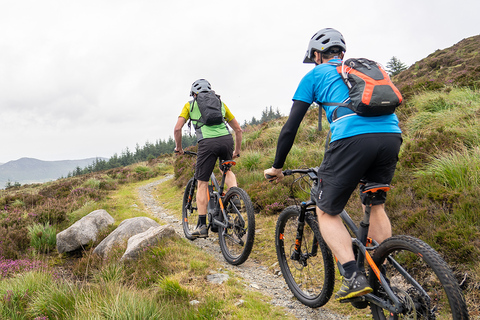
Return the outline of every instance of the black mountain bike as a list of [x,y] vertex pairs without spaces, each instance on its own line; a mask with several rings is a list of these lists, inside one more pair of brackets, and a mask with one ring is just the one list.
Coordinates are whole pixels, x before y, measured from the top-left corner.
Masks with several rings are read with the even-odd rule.
[[[385,192],[389,190],[389,185],[370,183],[364,185],[363,192],[367,194],[367,202],[363,219],[358,227],[344,210],[341,214],[344,223],[350,231],[357,264],[366,274],[373,292],[362,296],[340,301],[350,303],[357,308],[365,308],[369,305],[374,319],[469,319],[468,311],[461,289],[447,264],[436,251],[424,242],[416,238],[404,235],[394,236],[379,244],[367,237],[372,199],[378,192]],[[335,263],[331,252],[320,234],[316,212],[314,196],[317,185],[317,168],[285,170],[284,175],[301,174],[292,184],[311,194],[310,200],[294,206],[287,207],[279,216],[276,227],[275,243],[277,255],[283,276],[294,296],[302,303],[313,308],[323,306],[330,298],[334,290],[335,274]],[[343,274],[341,264],[337,261],[338,270]]]
[[[208,203],[207,216],[207,226],[210,231],[217,232],[222,253],[227,262],[233,265],[239,265],[246,261],[253,247],[255,231],[255,218],[253,205],[249,196],[244,190],[238,187],[232,187],[224,194],[225,179],[227,171],[236,163],[232,160],[225,160],[220,163],[223,172],[220,184],[212,173],[208,187],[210,198]],[[190,240],[195,240],[191,233],[196,229],[198,220],[198,214],[196,198],[197,184],[197,180],[194,175],[188,182],[184,192],[182,211],[182,223],[185,237]],[[196,156],[195,152],[185,151],[184,154]]]

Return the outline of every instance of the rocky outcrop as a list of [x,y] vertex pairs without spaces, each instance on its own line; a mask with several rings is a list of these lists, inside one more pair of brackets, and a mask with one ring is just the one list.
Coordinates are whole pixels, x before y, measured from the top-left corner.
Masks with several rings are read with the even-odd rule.
[[[118,227],[112,232],[92,251],[103,258],[108,256],[113,247],[126,246],[126,251],[120,260],[128,260],[135,259],[147,248],[158,244],[164,238],[177,236],[174,228],[170,225],[160,225],[155,221],[147,217],[136,217],[122,221]],[[71,252],[83,248],[91,242],[96,241],[98,233],[104,228],[114,223],[114,219],[104,210],[96,210],[81,219],[65,230],[57,234],[57,251],[60,253]]]
[[165,238],[177,236],[174,228],[170,225],[164,225],[162,226],[149,228],[148,230],[144,232],[131,237],[128,241],[127,249],[121,259],[122,260],[127,260],[136,259],[141,252],[145,249],[151,246],[157,245],[159,241]]
[[142,233],[152,227],[159,227],[160,225],[155,221],[147,217],[134,217],[136,218],[127,219],[121,222],[119,226],[111,233],[94,249],[93,253],[98,255],[103,258],[107,256],[111,250],[115,247],[119,247],[123,246],[126,247],[126,244],[129,238],[140,233]]
[[103,229],[114,223],[114,218],[109,215],[107,211],[101,209],[92,212],[81,219],[65,230],[57,234],[56,238],[57,246],[57,251],[60,253],[70,252],[81,248],[87,245],[91,241],[96,241],[98,233]]

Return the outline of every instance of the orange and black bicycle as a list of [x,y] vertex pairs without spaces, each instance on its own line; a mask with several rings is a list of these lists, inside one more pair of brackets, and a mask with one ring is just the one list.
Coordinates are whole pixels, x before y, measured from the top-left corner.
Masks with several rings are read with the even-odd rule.
[[[457,281],[447,264],[436,251],[424,242],[416,238],[404,235],[392,236],[380,244],[367,237],[369,226],[371,202],[377,193],[389,191],[389,185],[373,183],[366,183],[361,190],[368,196],[363,218],[358,227],[345,210],[341,213],[341,217],[352,236],[352,243],[358,267],[366,274],[373,292],[362,296],[340,301],[350,303],[357,308],[365,308],[370,306],[373,319],[468,319],[469,315],[464,297]],[[317,174],[318,167],[305,169],[286,170],[282,173],[286,176],[300,174],[291,184],[310,194],[310,200],[286,208],[279,216],[276,226],[275,242],[278,261],[284,278],[295,297],[304,304],[313,308],[320,307],[327,303],[333,293],[335,280],[335,261],[319,230],[314,196],[318,181]],[[343,274],[341,264],[337,263],[340,273]]]

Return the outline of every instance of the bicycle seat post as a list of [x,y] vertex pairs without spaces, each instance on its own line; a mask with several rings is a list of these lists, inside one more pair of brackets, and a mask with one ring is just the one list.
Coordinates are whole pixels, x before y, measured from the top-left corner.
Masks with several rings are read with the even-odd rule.
[[222,173],[222,178],[219,190],[220,195],[223,195],[224,190],[225,186],[226,175],[227,173],[234,164],[235,166],[236,162],[233,160],[221,160],[220,162],[220,166]]
[[[364,216],[360,224],[358,235],[358,239],[365,247],[367,244],[368,233],[370,222],[370,218],[371,210],[375,198],[387,192],[390,188],[388,184],[371,183],[367,183],[361,188],[361,192],[366,195],[364,203]],[[358,253],[357,264],[359,267],[363,268],[364,264],[364,258],[363,254],[360,249]]]

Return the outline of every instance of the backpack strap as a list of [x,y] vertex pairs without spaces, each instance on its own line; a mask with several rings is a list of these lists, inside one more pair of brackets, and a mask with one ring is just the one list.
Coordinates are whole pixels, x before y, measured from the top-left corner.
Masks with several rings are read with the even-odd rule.
[[192,121],[193,120],[197,122],[194,124],[194,128],[197,129],[201,128],[204,125],[201,120],[201,116],[199,119],[192,119],[192,113],[194,106],[194,105],[197,100],[195,95],[194,98],[192,101],[190,101],[191,106],[190,111],[190,117],[188,125],[190,129]]

